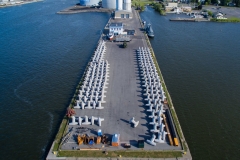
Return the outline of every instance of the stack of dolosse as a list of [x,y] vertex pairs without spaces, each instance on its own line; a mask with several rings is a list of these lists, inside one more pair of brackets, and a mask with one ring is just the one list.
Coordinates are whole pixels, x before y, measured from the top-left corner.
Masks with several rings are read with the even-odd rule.
[[[147,102],[146,106],[150,108],[146,111],[151,113],[150,117],[148,118],[152,118],[152,122],[148,124],[153,125],[153,129],[149,130],[152,132],[152,136],[151,140],[147,140],[148,143],[155,146],[157,144],[154,142],[160,143],[164,143],[167,131],[166,133],[164,130],[165,125],[164,125],[162,121],[163,119],[161,115],[166,111],[164,110],[163,109],[163,102],[164,102],[166,97],[165,97],[162,85],[154,63],[152,57],[151,53],[149,49],[150,48],[139,48],[137,51],[137,57],[139,66],[140,74],[144,89],[144,96],[146,96],[145,102],[146,100]],[[157,136],[159,138],[156,138],[156,134]]]
[[[108,61],[104,61],[104,57],[106,50],[105,42],[104,41],[100,41],[92,59],[92,60],[89,65],[82,85],[78,95],[78,100],[76,100],[76,106],[73,107],[76,109],[104,109],[104,108],[101,103],[105,103],[104,99],[106,91],[105,90],[107,87],[107,83],[109,75],[109,66]],[[85,124],[86,125],[92,124],[93,126],[94,120],[98,120],[99,125],[101,126],[101,121],[105,120],[104,119],[99,117],[97,118],[92,116],[90,121],[92,122],[88,121],[88,116],[83,117],[83,118],[79,117],[78,120],[79,125]],[[73,122],[68,124],[71,125],[76,125],[75,118],[76,117],[72,116],[72,121]],[[75,123],[73,123],[74,120]]]

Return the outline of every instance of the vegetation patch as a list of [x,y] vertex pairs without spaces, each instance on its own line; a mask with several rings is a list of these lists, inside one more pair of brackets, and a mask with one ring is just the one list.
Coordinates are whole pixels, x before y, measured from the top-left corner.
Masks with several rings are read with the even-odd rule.
[[227,19],[220,19],[212,18],[211,21],[216,22],[228,22],[239,23],[240,22],[240,18],[235,17],[231,17]]
[[144,5],[144,6],[152,3],[153,2],[155,1],[153,0],[132,0],[132,5],[136,7]]
[[158,3],[152,3],[151,5],[153,6],[153,9],[156,9],[154,10],[160,13],[160,15],[166,15],[166,13],[164,9],[162,4]]
[[117,151],[107,151],[107,154],[104,153],[106,152],[100,151],[83,151],[80,150],[76,151],[59,151],[58,154],[59,157],[100,157],[106,157],[104,158],[111,157],[125,157],[144,158],[165,158],[182,157],[182,152],[178,151],[147,151],[143,150],[139,151],[131,151],[127,150]]
[[68,117],[66,115],[63,119],[58,132],[55,138],[54,147],[53,146],[53,151],[58,151],[61,141],[61,140],[64,135],[68,121]]

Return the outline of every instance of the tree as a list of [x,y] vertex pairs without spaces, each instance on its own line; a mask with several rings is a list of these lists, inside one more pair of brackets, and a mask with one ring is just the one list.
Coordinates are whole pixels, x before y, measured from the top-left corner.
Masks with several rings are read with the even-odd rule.
[[212,12],[208,10],[207,13],[208,11],[208,15],[212,17],[213,15],[213,13]]
[[75,114],[75,110],[71,108],[68,108],[66,114],[66,115],[68,118]]
[[123,48],[127,48],[127,42],[125,40],[123,43]]
[[211,0],[211,2],[209,4],[213,3],[211,4],[217,4],[218,2],[218,0]]

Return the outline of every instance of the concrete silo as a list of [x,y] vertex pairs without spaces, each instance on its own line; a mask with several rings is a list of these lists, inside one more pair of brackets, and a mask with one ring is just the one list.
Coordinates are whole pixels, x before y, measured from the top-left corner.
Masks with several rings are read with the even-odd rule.
[[122,10],[123,8],[123,0],[117,0],[117,10]]
[[129,11],[131,11],[131,0],[124,0],[123,9]]
[[117,7],[117,0],[102,0],[102,7],[105,8],[112,9],[116,9]]
[[80,0],[80,5],[83,6],[89,6],[98,5],[100,0]]

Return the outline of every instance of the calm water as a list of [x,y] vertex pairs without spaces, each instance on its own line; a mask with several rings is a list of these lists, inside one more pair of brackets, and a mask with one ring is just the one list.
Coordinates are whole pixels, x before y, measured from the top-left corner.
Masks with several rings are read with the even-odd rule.
[[228,159],[231,160],[240,158],[240,140],[239,136],[240,132],[240,84],[240,31],[240,24],[224,23],[209,23],[201,22],[197,23],[189,22],[171,22],[167,19],[171,17],[176,17],[176,15],[162,16],[149,8],[140,15],[145,20],[152,23],[155,34],[155,38],[151,42],[158,60],[160,67],[175,107],[186,139],[189,145],[193,159],[206,160]]
[[[1,110],[0,115],[1,119],[0,128],[0,159],[43,159],[57,131],[61,119],[86,66],[100,36],[100,31],[105,25],[109,17],[107,13],[86,13],[70,15],[60,15],[54,14],[60,10],[78,3],[78,1],[56,0],[47,0],[43,2],[1,9],[0,10],[0,104]],[[240,68],[240,39],[239,24],[197,23],[179,23],[169,22],[167,17],[160,16],[150,9],[140,15],[146,20],[152,23],[156,37],[151,41],[157,57],[183,129],[194,159],[238,159],[240,151],[237,147],[240,143],[239,109],[238,105],[240,100],[239,74]]]
[[60,10],[73,5],[79,1],[70,1],[64,0],[60,1],[54,0],[47,0],[43,2],[24,5],[15,7],[0,9],[0,92],[0,115],[1,119],[0,128],[0,159],[8,160],[13,159],[29,159],[33,160],[43,158],[44,154],[56,133],[61,119],[79,81],[87,63],[88,62],[100,36],[100,31],[108,21],[109,15],[105,13],[87,13],[71,15],[59,15],[54,13]]

